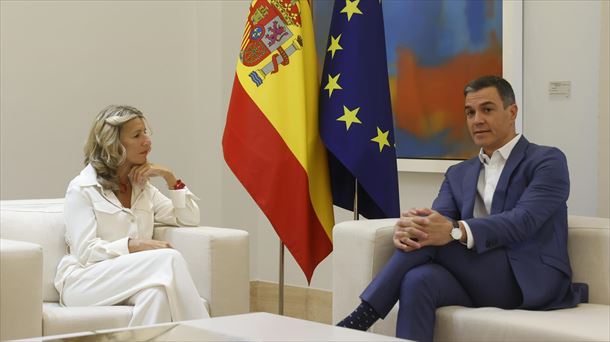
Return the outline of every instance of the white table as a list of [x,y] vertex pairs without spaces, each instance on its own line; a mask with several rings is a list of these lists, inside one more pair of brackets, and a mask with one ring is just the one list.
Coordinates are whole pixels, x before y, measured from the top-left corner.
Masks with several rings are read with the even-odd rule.
[[107,330],[55,336],[47,336],[40,340],[44,341],[87,342],[92,341],[405,341],[397,338],[338,327],[330,325],[267,313],[259,312],[230,316],[163,324],[146,327]]

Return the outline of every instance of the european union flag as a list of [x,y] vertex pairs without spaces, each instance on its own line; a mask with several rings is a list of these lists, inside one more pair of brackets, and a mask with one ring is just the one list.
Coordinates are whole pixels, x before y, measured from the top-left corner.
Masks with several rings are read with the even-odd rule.
[[368,218],[398,217],[400,213],[395,145],[385,46],[385,38],[381,3],[376,0],[335,0],[320,90],[320,135],[329,152],[329,163],[334,204],[349,210],[353,210],[355,187],[355,179],[358,183],[358,212]]

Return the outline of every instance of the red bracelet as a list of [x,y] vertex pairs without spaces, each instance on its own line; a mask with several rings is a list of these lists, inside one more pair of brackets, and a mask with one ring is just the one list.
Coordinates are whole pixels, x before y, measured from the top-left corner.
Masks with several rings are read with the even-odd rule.
[[185,188],[186,184],[182,182],[182,180],[181,179],[177,179],[176,183],[173,187],[174,190],[179,190]]

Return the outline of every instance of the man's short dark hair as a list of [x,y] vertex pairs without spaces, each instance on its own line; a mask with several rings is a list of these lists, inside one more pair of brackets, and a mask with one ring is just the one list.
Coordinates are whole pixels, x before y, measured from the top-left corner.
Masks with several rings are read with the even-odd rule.
[[503,78],[498,76],[486,76],[480,77],[471,81],[465,86],[464,91],[464,97],[469,93],[478,91],[484,88],[490,87],[494,87],[498,92],[502,100],[504,108],[508,107],[510,105],[515,104],[515,97],[514,92],[510,83]]

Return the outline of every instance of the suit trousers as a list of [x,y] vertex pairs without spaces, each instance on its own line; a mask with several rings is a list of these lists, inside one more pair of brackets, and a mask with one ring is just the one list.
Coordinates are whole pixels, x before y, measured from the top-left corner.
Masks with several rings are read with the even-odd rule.
[[502,247],[479,254],[455,241],[440,247],[427,247],[411,252],[396,250],[388,262],[360,296],[363,301],[371,305],[381,317],[385,317],[399,300],[399,309],[396,336],[417,341],[432,341],[435,321],[435,312],[438,307],[453,305],[472,307],[489,306],[510,309],[518,307],[522,301],[521,291],[511,269],[506,252]]
[[147,325],[175,321],[208,318],[209,315],[191,277],[184,259],[180,253],[173,249],[155,249],[124,255],[74,270],[66,279],[63,288],[61,302],[67,306],[102,306],[122,304],[134,305],[133,314],[128,326]]

